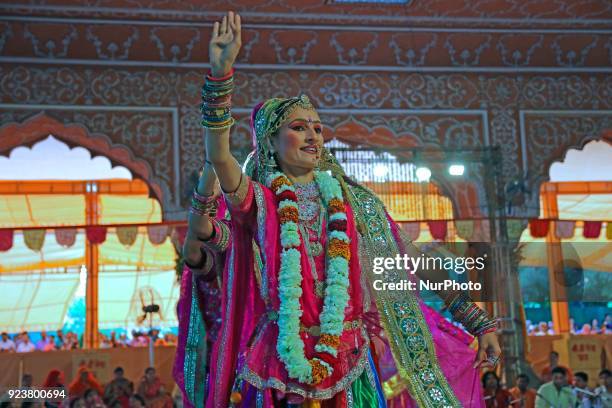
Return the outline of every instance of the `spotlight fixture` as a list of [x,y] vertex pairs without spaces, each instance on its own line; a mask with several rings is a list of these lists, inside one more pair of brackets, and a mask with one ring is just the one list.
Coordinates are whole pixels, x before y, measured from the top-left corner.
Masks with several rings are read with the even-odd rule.
[[430,169],[426,167],[418,167],[416,170],[416,176],[418,181],[421,182],[429,182],[430,179],[432,174]]
[[450,175],[455,176],[461,176],[464,174],[465,170],[465,166],[461,164],[453,164],[449,166],[448,171]]
[[388,174],[389,170],[389,169],[386,165],[382,164],[377,164],[373,169],[373,175],[377,178],[383,178]]

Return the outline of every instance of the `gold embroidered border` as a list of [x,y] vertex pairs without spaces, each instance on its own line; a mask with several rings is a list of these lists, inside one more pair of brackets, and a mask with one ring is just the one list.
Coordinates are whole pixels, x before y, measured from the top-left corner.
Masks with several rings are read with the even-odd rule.
[[320,390],[307,390],[301,385],[297,383],[285,383],[278,378],[272,377],[266,380],[262,378],[254,372],[245,364],[239,376],[242,379],[259,389],[272,388],[284,393],[295,393],[305,398],[314,399],[329,399],[339,392],[348,389],[352,384],[362,373],[368,363],[367,354],[369,342],[366,329],[362,327],[361,333],[365,343],[360,347],[360,354],[357,364],[343,377],[331,387]]
[[[432,337],[416,298],[410,293],[390,291],[379,291],[374,295],[382,324],[387,334],[399,374],[407,381],[412,398],[416,400],[419,406],[424,408],[459,407],[460,404],[449,385],[439,366]],[[399,250],[386,217],[383,204],[369,191],[359,186],[349,187],[345,184],[345,191],[349,193],[347,197],[356,216],[367,228],[363,231],[366,250],[370,259],[377,257],[395,257]],[[380,279],[380,275],[374,275],[370,269],[366,268],[369,284],[376,279]],[[390,280],[399,280],[401,271],[389,271]]]

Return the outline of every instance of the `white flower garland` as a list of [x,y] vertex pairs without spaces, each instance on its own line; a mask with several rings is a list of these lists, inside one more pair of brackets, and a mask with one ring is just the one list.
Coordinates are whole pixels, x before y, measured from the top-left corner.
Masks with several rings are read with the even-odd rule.
[[[306,358],[302,339],[300,335],[300,319],[302,312],[300,305],[302,275],[300,247],[301,241],[297,224],[299,215],[295,187],[283,173],[277,172],[269,176],[268,184],[276,195],[278,204],[277,212],[281,221],[280,236],[282,250],[279,277],[279,287],[280,307],[277,320],[279,331],[277,342],[277,351],[288,372],[289,376],[303,383],[319,383],[332,374],[333,368],[318,356],[310,360]],[[327,173],[317,171],[314,176],[329,214],[327,226],[327,273],[324,305],[320,316],[321,336],[315,347],[315,351],[336,357],[340,337],[343,331],[344,311],[348,303],[350,240],[346,232],[347,215],[339,182]]]

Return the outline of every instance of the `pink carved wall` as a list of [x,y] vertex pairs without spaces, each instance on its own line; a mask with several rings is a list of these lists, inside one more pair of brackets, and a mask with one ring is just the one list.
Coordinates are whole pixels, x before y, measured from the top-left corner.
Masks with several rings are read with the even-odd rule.
[[[58,137],[75,144],[81,144],[124,165],[148,182],[161,200],[167,219],[184,216],[183,193],[202,161],[203,149],[198,107],[199,91],[206,68],[208,33],[212,24],[228,6],[244,15],[244,47],[239,58],[234,112],[239,119],[233,138],[234,148],[245,149],[250,145],[247,116],[251,107],[266,97],[305,93],[312,97],[329,129],[326,134],[354,144],[397,147],[408,146],[436,146],[440,148],[475,148],[499,145],[503,151],[502,172],[507,181],[523,176],[537,193],[539,183],[547,178],[549,164],[562,158],[567,149],[604,136],[612,126],[612,5],[606,0],[574,1],[464,0],[412,1],[403,6],[364,4],[338,5],[332,0],[258,0],[219,2],[148,0],[93,0],[86,3],[66,0],[46,0],[34,3],[19,1],[0,5],[0,154],[7,154],[13,147],[44,137],[50,123]],[[537,195],[531,196],[524,215],[536,215]],[[31,125],[44,118],[40,131],[31,131]],[[466,201],[457,195],[455,202]]]

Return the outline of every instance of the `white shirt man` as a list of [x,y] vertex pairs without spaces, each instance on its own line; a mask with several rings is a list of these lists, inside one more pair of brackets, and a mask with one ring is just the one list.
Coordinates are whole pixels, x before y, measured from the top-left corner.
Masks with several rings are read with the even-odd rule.
[[35,350],[36,350],[35,344],[31,342],[27,334],[23,334],[22,336],[22,340],[17,346],[16,350],[18,353],[31,352]]
[[0,347],[0,352],[14,352],[16,348],[14,341],[9,338],[8,333],[4,332],[1,334]]

